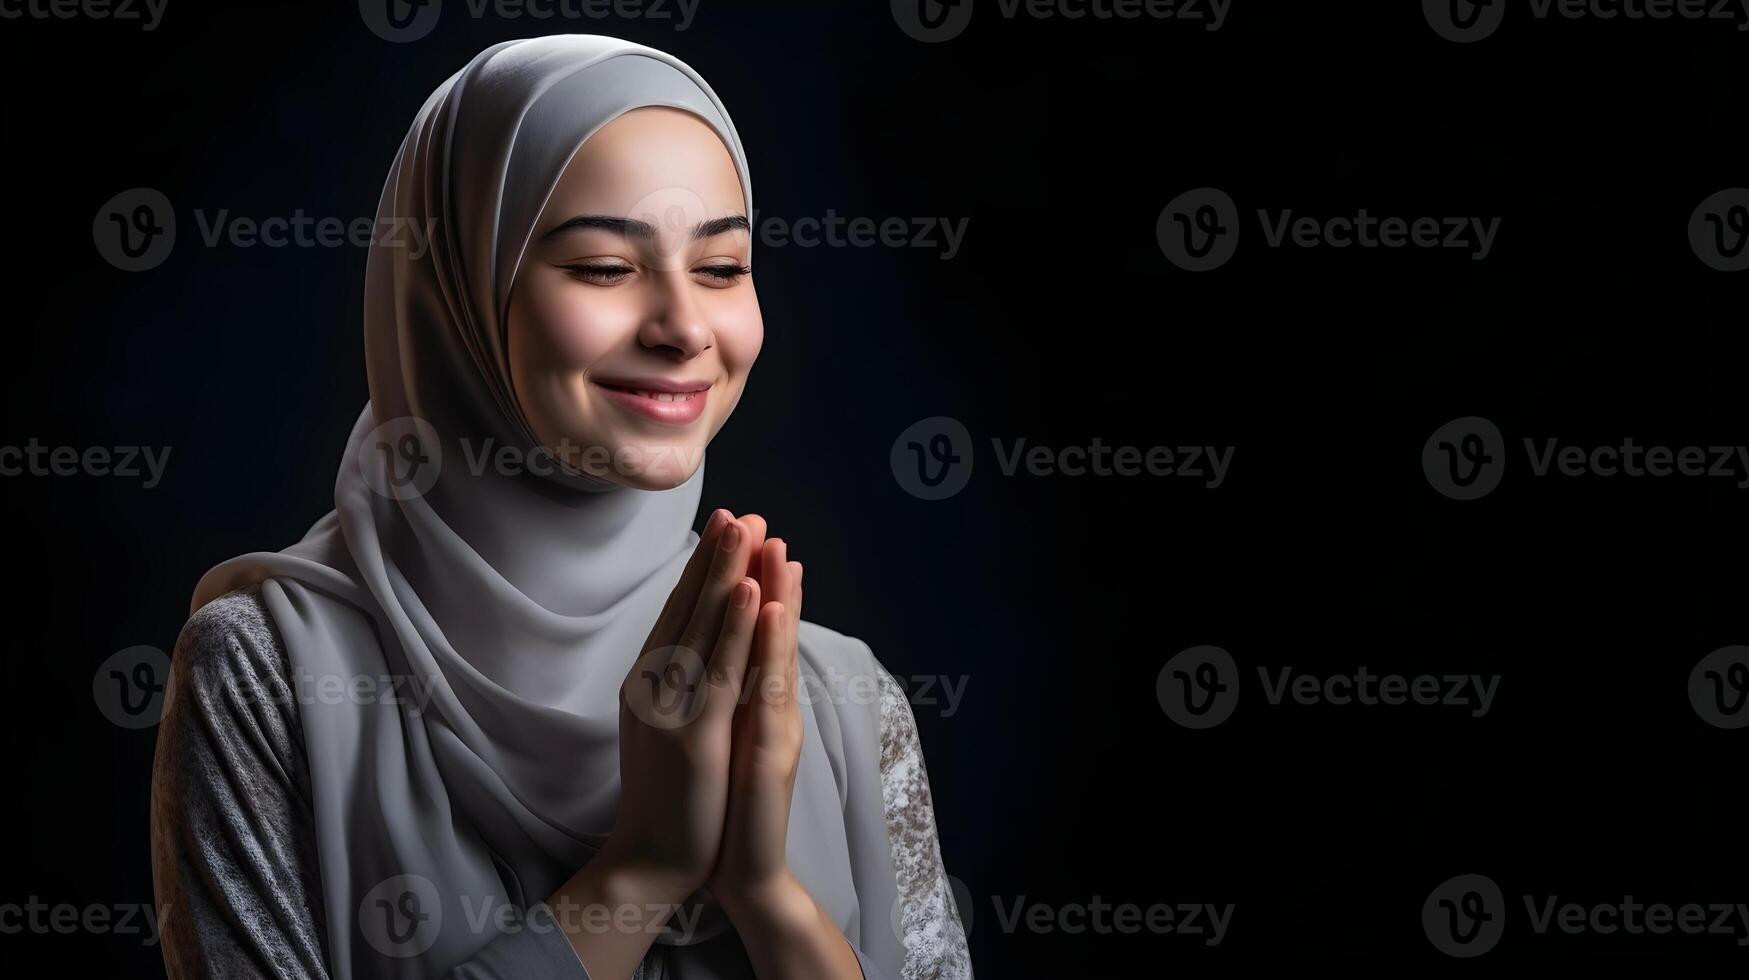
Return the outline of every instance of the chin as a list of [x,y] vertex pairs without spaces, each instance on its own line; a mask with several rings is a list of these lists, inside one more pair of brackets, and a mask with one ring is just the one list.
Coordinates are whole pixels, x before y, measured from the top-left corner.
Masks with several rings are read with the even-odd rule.
[[647,467],[629,468],[614,467],[607,477],[613,481],[629,488],[652,491],[673,489],[687,482],[697,470],[696,457],[701,454],[691,450],[683,451],[677,447],[672,453],[661,453],[661,458],[654,461]]

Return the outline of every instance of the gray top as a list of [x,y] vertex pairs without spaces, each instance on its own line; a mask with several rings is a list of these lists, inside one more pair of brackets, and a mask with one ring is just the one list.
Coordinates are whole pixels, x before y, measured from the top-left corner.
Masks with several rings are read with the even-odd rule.
[[[195,612],[179,635],[158,738],[152,784],[151,831],[156,901],[166,909],[162,947],[171,979],[256,976],[296,980],[327,980],[330,976],[305,747],[284,644],[260,598],[258,585],[223,595]],[[926,770],[908,697],[884,667],[881,672],[881,784],[902,912],[899,917],[905,956],[900,980],[956,980],[973,977],[964,933],[943,868]],[[587,973],[543,902],[526,908],[520,927],[502,933],[449,975],[456,980],[494,980],[498,978],[587,980]],[[668,946],[653,944],[633,980],[666,978]],[[878,974],[857,949],[866,976]]]

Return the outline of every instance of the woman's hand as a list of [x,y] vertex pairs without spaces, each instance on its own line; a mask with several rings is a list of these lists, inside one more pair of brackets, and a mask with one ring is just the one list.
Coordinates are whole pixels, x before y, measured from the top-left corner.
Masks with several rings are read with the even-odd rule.
[[706,884],[730,918],[760,980],[861,980],[864,973],[846,937],[789,869],[786,856],[787,829],[805,729],[798,696],[799,681],[797,637],[802,603],[802,564],[787,559],[787,545],[774,538],[761,546],[754,570],[767,601],[761,603],[745,681],[746,692],[734,713],[727,813],[719,858]]
[[757,583],[746,574],[758,544],[747,522],[721,510],[716,511],[620,690],[620,806],[611,834],[597,860],[648,882],[675,904],[703,885],[717,859],[723,831],[729,788],[731,725],[755,633],[755,620],[760,608]]
[[787,559],[787,544],[780,538],[762,542],[754,569],[764,600],[760,606],[742,696],[733,716],[728,803],[720,855],[705,887],[732,912],[771,896],[790,884],[786,855],[787,827],[805,729],[798,698],[797,634],[802,602],[802,563]]

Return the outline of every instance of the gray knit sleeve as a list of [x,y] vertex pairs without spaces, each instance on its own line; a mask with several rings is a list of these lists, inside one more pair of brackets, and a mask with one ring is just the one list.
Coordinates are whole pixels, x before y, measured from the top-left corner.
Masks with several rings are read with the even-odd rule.
[[[260,977],[276,980],[328,980],[325,920],[300,711],[292,696],[290,661],[256,587],[221,596],[192,615],[177,639],[156,746],[152,780],[151,835],[155,898],[165,915],[162,949],[170,979]],[[554,928],[505,931],[449,975],[455,980],[589,980],[565,934]],[[523,914],[551,917],[543,902]]]

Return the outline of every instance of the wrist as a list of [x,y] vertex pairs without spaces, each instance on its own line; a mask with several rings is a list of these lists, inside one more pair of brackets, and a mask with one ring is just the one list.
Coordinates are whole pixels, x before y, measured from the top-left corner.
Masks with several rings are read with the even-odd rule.
[[698,884],[684,881],[677,876],[629,858],[610,849],[605,849],[573,875],[573,881],[582,882],[586,891],[597,896],[605,905],[674,908],[699,888]]
[[739,931],[779,929],[806,926],[817,912],[812,895],[786,866],[777,874],[763,880],[738,882],[726,885],[720,882],[712,885],[711,892]]

